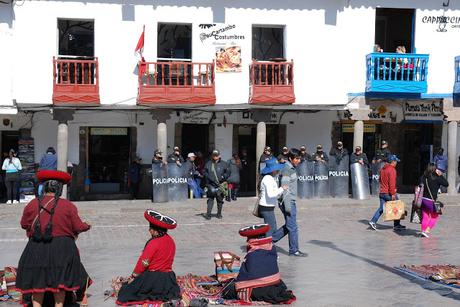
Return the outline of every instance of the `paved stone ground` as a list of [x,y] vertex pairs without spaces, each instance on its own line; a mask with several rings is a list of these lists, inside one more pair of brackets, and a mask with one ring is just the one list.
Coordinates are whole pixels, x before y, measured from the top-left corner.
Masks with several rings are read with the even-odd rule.
[[[391,268],[403,263],[414,264],[441,264],[445,263],[460,264],[460,240],[458,234],[460,215],[459,198],[440,196],[446,203],[445,212],[431,238],[423,239],[415,236],[419,226],[405,221],[408,230],[397,233],[391,229],[391,223],[380,222],[380,231],[371,231],[366,224],[377,206],[377,199],[358,201],[347,199],[334,199],[299,201],[300,248],[310,255],[306,258],[295,258],[287,256],[287,238],[278,243],[280,271],[286,283],[298,297],[297,306],[460,306],[460,292],[402,276]],[[224,219],[204,220],[201,214],[205,209],[205,200],[192,200],[179,203],[153,204],[148,201],[105,201],[77,203],[81,216],[94,226],[90,231],[80,236],[77,243],[80,249],[83,262],[95,283],[90,289],[90,306],[114,306],[113,300],[104,301],[103,291],[109,288],[109,282],[113,276],[130,274],[136,260],[148,237],[146,222],[143,217],[143,210],[153,207],[178,219],[179,227],[171,233],[177,243],[177,252],[173,270],[179,275],[189,273],[213,275],[213,250],[231,250],[243,256],[244,239],[237,234],[239,227],[261,221],[251,215],[254,198],[246,198],[224,205]],[[18,226],[23,205],[13,206],[0,205],[0,267],[16,264],[26,243],[24,232]],[[279,226],[284,222],[278,211],[277,216]],[[408,200],[410,195],[402,198]]]

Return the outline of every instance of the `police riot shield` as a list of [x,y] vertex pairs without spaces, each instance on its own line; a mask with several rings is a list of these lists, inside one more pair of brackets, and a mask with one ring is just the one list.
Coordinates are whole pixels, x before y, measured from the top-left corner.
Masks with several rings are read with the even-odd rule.
[[314,164],[314,197],[319,198],[325,198],[330,197],[329,188],[329,175],[328,177],[329,169],[328,164],[326,163],[315,161]]
[[159,203],[168,202],[168,195],[167,172],[167,165],[160,163],[152,164],[152,202]]
[[349,156],[347,155],[338,161],[333,156],[329,162],[329,177],[330,195],[333,197],[343,198],[349,196]]
[[380,189],[380,181],[379,183],[380,175],[380,171],[383,167],[384,166],[384,162],[379,162],[381,163],[372,163],[371,170],[372,175],[371,180],[371,191],[372,195],[379,195]]
[[296,168],[298,179],[298,199],[308,199],[313,198],[314,188],[314,166],[313,162],[309,161],[302,161]]
[[266,163],[264,162],[260,162],[259,165],[259,174],[261,174],[262,170],[266,167]]
[[359,163],[354,163],[350,165],[351,174],[351,178],[353,198],[360,200],[368,199],[370,195],[369,178],[368,173],[368,169],[366,166]]
[[182,201],[188,199],[188,187],[187,178],[185,172],[185,165],[179,166],[175,163],[168,163],[168,179],[167,177],[168,185],[168,197],[169,201]]

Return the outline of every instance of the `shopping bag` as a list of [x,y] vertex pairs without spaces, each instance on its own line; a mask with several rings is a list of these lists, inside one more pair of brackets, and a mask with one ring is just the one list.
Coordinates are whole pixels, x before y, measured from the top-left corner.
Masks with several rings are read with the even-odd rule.
[[384,215],[384,221],[388,221],[404,219],[405,215],[405,205],[403,201],[399,200],[396,200],[392,201],[388,201],[385,203],[383,217]]
[[421,224],[422,215],[421,210],[421,208],[419,207],[414,203],[412,206],[410,218],[410,222],[413,223],[417,224]]

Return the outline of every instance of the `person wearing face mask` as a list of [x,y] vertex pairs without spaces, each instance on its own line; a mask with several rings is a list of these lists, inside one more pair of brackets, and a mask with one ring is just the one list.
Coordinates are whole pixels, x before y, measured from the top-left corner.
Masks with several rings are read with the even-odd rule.
[[384,140],[382,140],[381,145],[381,149],[377,150],[376,155],[373,160],[373,163],[376,163],[387,162],[388,158],[391,154],[391,152],[388,147],[388,143]]
[[183,166],[181,165],[185,162],[183,157],[181,155],[181,151],[179,147],[175,146],[173,150],[173,153],[168,156],[167,162],[170,163],[175,163],[179,166]]
[[273,156],[272,152],[271,147],[267,146],[264,149],[264,151],[259,160],[258,166],[259,173],[261,169],[261,164],[264,163],[269,160],[273,158]]
[[305,145],[302,145],[300,148],[301,161],[303,162],[304,161],[311,161],[312,159],[311,155],[308,153]]
[[364,166],[367,167],[369,166],[369,162],[366,154],[362,152],[362,150],[360,146],[356,146],[355,150],[356,151],[352,153],[350,159],[350,164],[357,163],[359,163]]
[[328,156],[323,150],[323,148],[321,144],[320,144],[316,146],[317,150],[313,155],[313,160],[319,162],[326,163],[329,161],[329,157]]
[[348,151],[347,149],[343,147],[343,143],[340,141],[338,141],[336,147],[330,149],[330,156],[333,157],[335,157],[337,165],[340,164],[340,163],[344,157],[348,156]]
[[284,146],[282,149],[282,151],[278,156],[277,158],[279,163],[286,163],[284,162],[288,161],[288,157],[289,151],[288,147]]
[[163,160],[162,152],[161,151],[157,149],[154,153],[154,157],[152,159],[152,164],[163,164],[167,163]]

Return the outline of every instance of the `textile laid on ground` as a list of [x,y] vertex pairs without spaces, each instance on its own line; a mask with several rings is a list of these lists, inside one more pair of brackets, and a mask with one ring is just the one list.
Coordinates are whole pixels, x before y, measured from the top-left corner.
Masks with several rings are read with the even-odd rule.
[[[218,282],[215,277],[205,276],[198,276],[191,274],[177,277],[177,282],[181,289],[182,298],[178,306],[189,306],[192,301],[196,302],[202,299],[206,299],[210,305],[226,305],[230,306],[247,305],[255,306],[264,305],[271,305],[270,303],[253,301],[254,302],[248,302],[240,300],[224,300],[221,293],[225,288],[225,286]],[[106,291],[105,295],[108,296],[117,297],[117,293],[120,288],[122,283],[127,281],[129,278],[117,277],[112,282],[112,290]],[[169,302],[152,301],[138,306],[147,307],[162,307],[171,306]]]
[[399,271],[420,278],[432,281],[443,285],[452,287],[456,288],[460,288],[460,266],[454,265],[402,265],[399,267],[394,267]]

